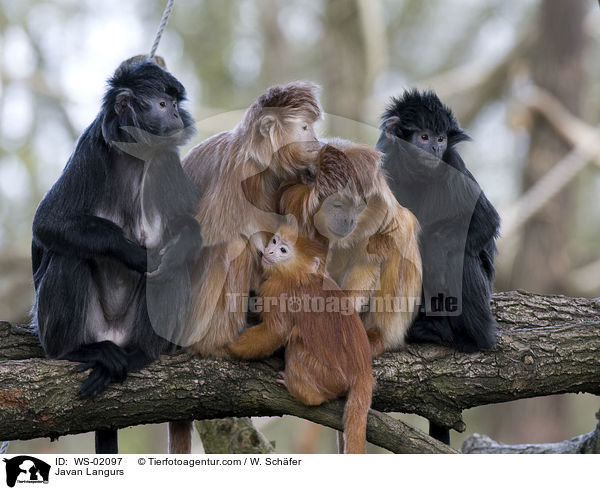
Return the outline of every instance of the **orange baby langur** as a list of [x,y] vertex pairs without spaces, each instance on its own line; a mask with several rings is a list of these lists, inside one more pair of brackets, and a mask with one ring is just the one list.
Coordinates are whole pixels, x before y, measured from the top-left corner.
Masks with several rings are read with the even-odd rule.
[[267,357],[280,347],[285,345],[285,361],[284,382],[290,393],[299,401],[307,405],[316,405],[343,396],[347,397],[344,415],[344,444],[340,449],[345,453],[365,453],[367,414],[370,406],[374,381],[371,370],[371,351],[366,332],[352,302],[322,270],[327,251],[322,244],[301,236],[291,226],[283,225],[265,248],[262,261],[266,277],[259,290],[263,306],[262,323],[246,330],[227,347],[232,356],[243,359],[251,359]]

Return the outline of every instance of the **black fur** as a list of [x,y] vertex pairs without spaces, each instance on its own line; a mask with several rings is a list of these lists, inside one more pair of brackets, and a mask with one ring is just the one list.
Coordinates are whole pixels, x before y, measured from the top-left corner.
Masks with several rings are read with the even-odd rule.
[[[467,353],[494,347],[497,335],[497,325],[490,309],[490,301],[493,288],[494,272],[495,241],[499,234],[500,220],[498,214],[466,167],[455,146],[459,143],[471,139],[460,127],[451,110],[441,102],[433,91],[420,92],[411,89],[400,98],[393,98],[382,117],[382,129],[377,148],[384,153],[383,166],[387,172],[389,184],[399,203],[411,210],[419,221],[421,227],[420,246],[423,263],[423,303],[417,317],[407,332],[406,341],[414,343],[427,342],[450,346]],[[434,135],[447,135],[447,147],[441,160],[409,143],[413,134],[427,129]],[[434,311],[431,300],[438,298],[457,298],[457,311]],[[448,445],[450,441],[449,429],[430,422],[430,435]]]
[[[377,146],[384,154],[384,167],[388,173],[390,186],[399,202],[415,214],[421,226],[421,245],[424,273],[424,307],[406,335],[409,342],[431,342],[449,346],[468,352],[492,348],[496,341],[497,326],[490,310],[490,299],[493,288],[495,241],[499,233],[499,215],[484,194],[456,150],[456,143],[470,139],[460,127],[451,110],[442,103],[433,91],[420,92],[412,89],[399,98],[393,98],[383,116],[382,132]],[[447,164],[407,143],[413,132],[428,129],[437,134],[447,133],[448,145],[442,159]],[[435,312],[431,307],[431,299],[440,295],[457,297],[459,314],[447,311]]]
[[[42,346],[49,357],[80,362],[80,370],[92,370],[78,390],[81,397],[93,397],[104,391],[110,383],[123,381],[129,372],[141,369],[180,341],[189,300],[191,263],[201,243],[199,226],[194,218],[199,196],[181,168],[178,149],[193,133],[193,118],[179,105],[185,97],[184,87],[169,73],[150,61],[123,62],[110,80],[100,113],[81,136],[61,176],[40,203],[33,221],[32,264],[36,297],[32,322],[37,329]],[[169,131],[158,128],[154,119],[146,115],[152,102],[161,98],[168,94],[172,103],[164,117],[169,124]],[[98,452],[116,450],[116,431],[103,431],[107,444],[97,443]],[[146,278],[146,272],[158,270]]]

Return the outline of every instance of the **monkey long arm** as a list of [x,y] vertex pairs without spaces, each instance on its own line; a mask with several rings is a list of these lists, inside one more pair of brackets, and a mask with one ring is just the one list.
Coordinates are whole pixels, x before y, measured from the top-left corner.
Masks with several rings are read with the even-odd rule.
[[[165,356],[140,373],[134,373],[121,385],[111,385],[107,392],[92,401],[76,399],[77,388],[86,374],[74,372],[74,365],[68,362],[43,359],[41,349],[29,330],[0,322],[0,440],[55,436],[104,428],[162,422],[175,418],[192,419],[291,414],[340,429],[342,403],[333,403],[319,408],[305,407],[295,402],[276,380],[282,361],[242,362],[193,358],[187,354]],[[493,302],[494,312],[500,323],[500,338],[497,348],[485,353],[463,354],[437,346],[412,346],[404,352],[386,354],[375,360],[373,369],[377,382],[372,407],[379,411],[416,413],[459,430],[465,430],[460,411],[474,406],[558,393],[585,392],[600,395],[600,301],[559,296],[544,296],[521,292],[495,294]],[[400,422],[373,412],[369,419],[369,440],[392,450],[411,452],[435,452],[443,449],[426,435]],[[396,440],[385,439],[392,430],[397,434]]]

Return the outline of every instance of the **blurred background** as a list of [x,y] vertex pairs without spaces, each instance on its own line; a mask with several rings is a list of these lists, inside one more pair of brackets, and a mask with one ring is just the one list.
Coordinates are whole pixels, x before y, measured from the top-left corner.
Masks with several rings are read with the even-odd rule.
[[[322,135],[346,137],[375,145],[379,117],[389,97],[411,87],[432,88],[455,111],[461,124],[475,140],[461,148],[464,159],[503,218],[503,236],[499,246],[497,290],[525,289],[534,292],[590,297],[600,297],[600,151],[581,146],[588,131],[598,131],[600,116],[600,10],[597,0],[235,0],[177,0],[158,52],[189,91],[188,107],[198,122],[199,134],[190,145],[236,124],[244,110],[268,85],[304,78],[322,85],[322,102],[327,115],[320,129]],[[26,324],[33,297],[30,263],[31,223],[37,204],[61,172],[79,134],[96,116],[107,79],[123,59],[149,51],[166,0],[0,0],[0,320]],[[600,399],[586,395],[563,395],[476,408],[466,412],[467,433],[482,432],[505,443],[558,441],[593,429]],[[335,444],[333,431],[302,420],[286,417],[258,419],[257,423],[279,452],[333,452]],[[567,134],[527,108],[535,87],[541,87],[585,124]],[[130,428],[119,432],[122,452],[166,452],[165,424]],[[94,444],[91,433],[50,440],[13,441],[8,452],[91,452]],[[398,416],[424,429],[427,423],[417,416]],[[458,447],[465,435],[453,434],[453,446]],[[202,452],[201,443],[195,435],[194,451]]]

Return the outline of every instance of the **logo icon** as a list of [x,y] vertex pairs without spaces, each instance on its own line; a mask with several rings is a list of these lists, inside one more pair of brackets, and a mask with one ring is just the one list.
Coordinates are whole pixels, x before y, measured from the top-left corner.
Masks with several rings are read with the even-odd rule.
[[14,487],[17,482],[36,483],[48,483],[51,465],[37,458],[25,455],[21,455],[8,459],[4,458],[6,469],[6,482],[9,487]]

